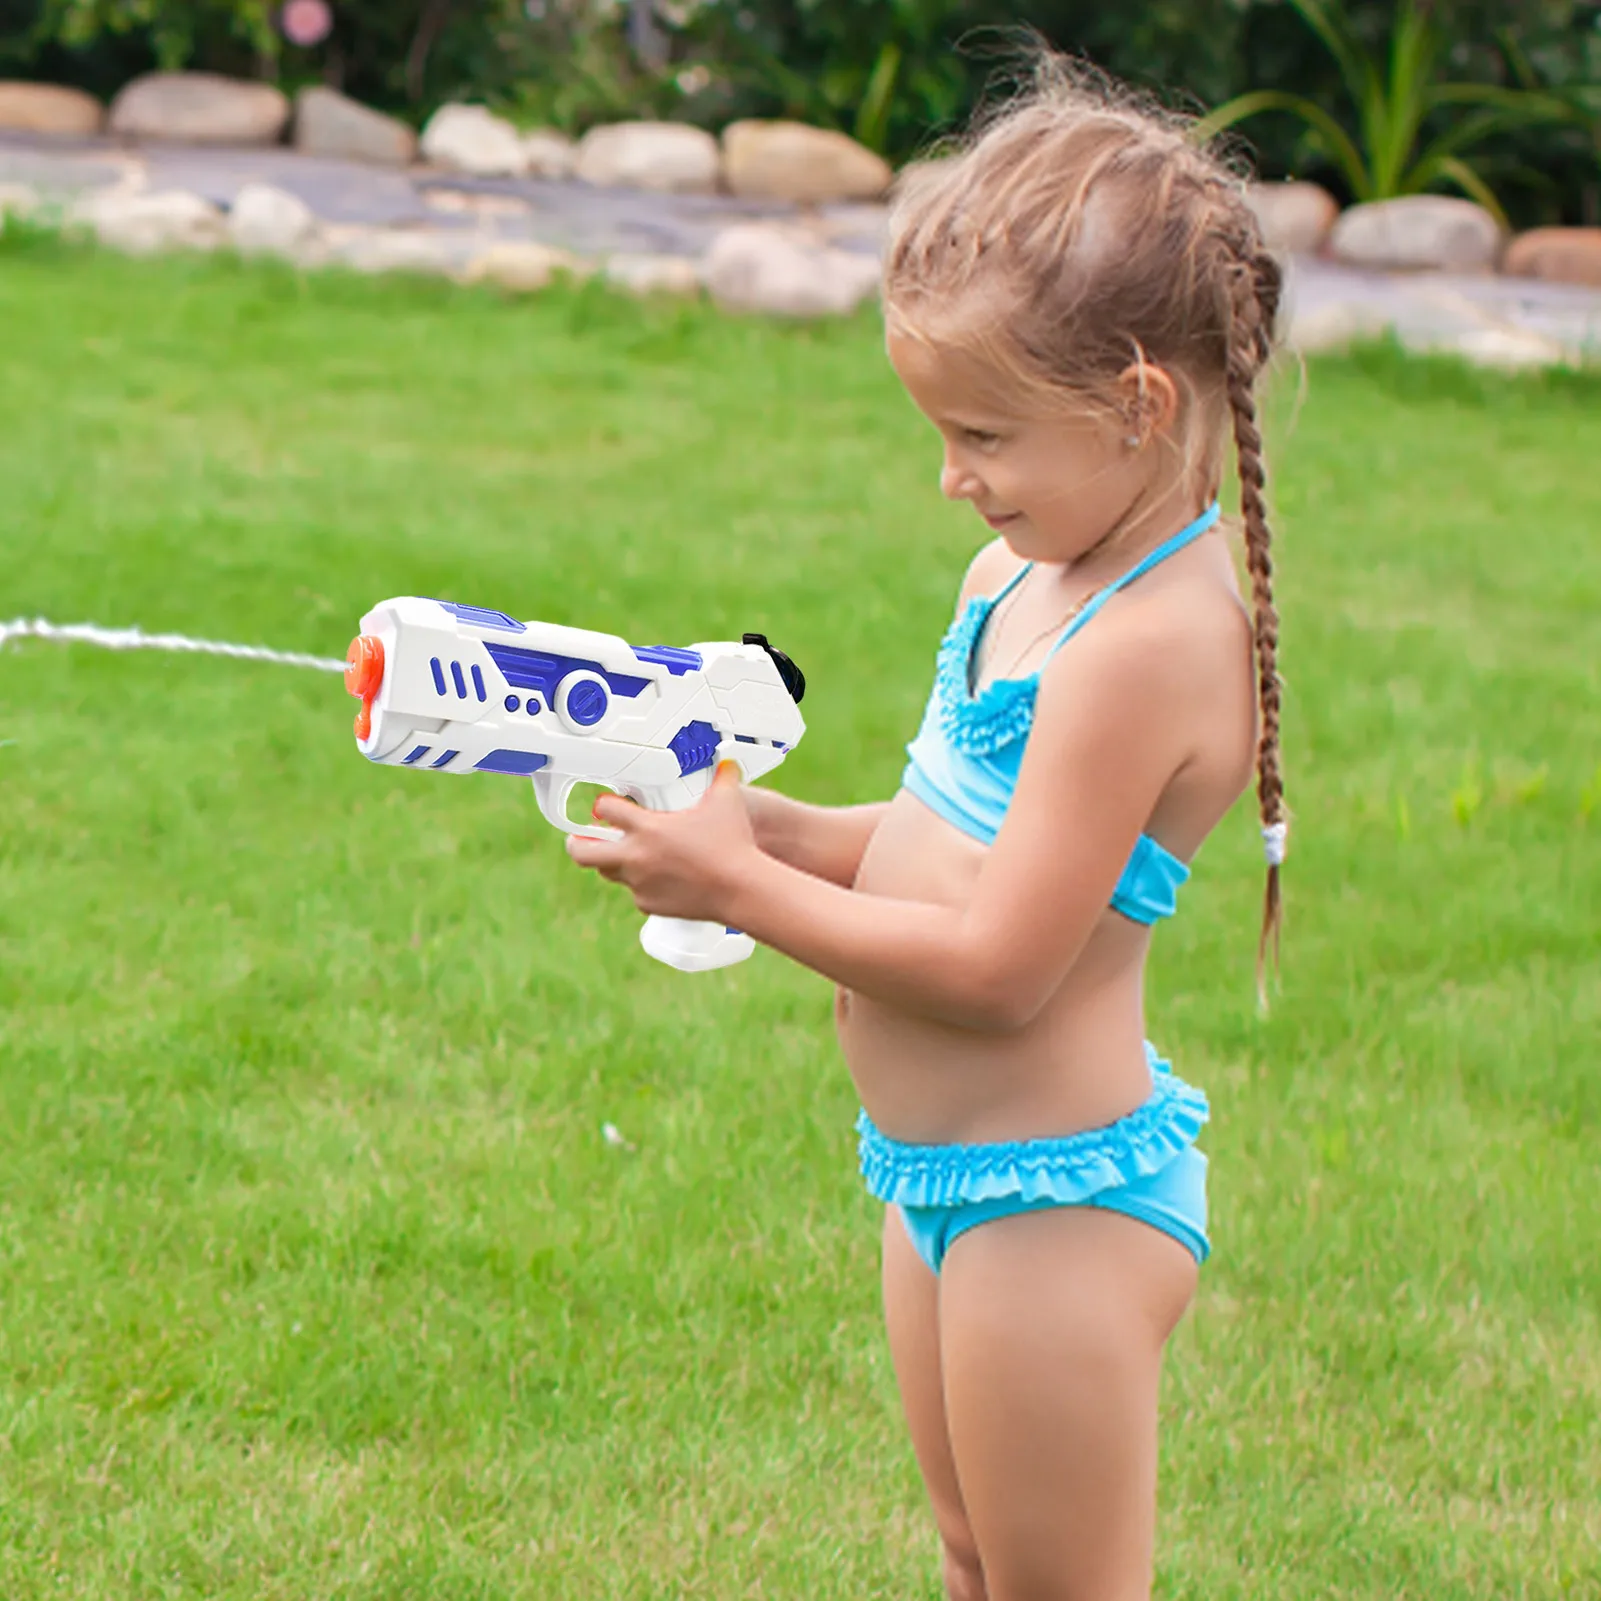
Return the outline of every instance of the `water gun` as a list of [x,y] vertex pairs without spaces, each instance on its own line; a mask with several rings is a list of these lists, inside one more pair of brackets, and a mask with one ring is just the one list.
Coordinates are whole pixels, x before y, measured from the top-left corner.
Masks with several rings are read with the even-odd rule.
[[[746,633],[741,641],[637,647],[614,635],[548,623],[519,621],[499,611],[425,598],[401,597],[382,601],[365,614],[346,658],[345,687],[361,701],[354,728],[358,749],[372,762],[446,774],[491,773],[530,778],[542,814],[564,832],[615,839],[615,831],[567,815],[570,795],[580,783],[606,788],[654,810],[691,807],[709,786],[719,763],[731,759],[747,782],[774,769],[805,733],[798,707],[806,684],[799,669],[760,634]],[[640,933],[649,955],[682,971],[710,970],[745,960],[755,948],[749,936],[718,924],[651,916]]]

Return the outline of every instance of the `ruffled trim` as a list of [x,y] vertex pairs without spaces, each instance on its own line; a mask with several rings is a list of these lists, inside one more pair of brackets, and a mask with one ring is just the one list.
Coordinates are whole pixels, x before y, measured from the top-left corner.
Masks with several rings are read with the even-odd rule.
[[976,695],[969,694],[968,679],[974,643],[994,602],[985,597],[974,597],[961,617],[952,624],[939,648],[936,676],[938,713],[941,729],[950,745],[968,755],[983,757],[1027,736],[1031,727],[1038,686],[1038,674],[1020,679],[992,681]]
[[856,1121],[861,1172],[870,1192],[880,1200],[915,1207],[944,1207],[1017,1195],[1027,1201],[1049,1199],[1071,1204],[1157,1173],[1194,1143],[1210,1114],[1206,1094],[1174,1076],[1147,1048],[1153,1071],[1153,1093],[1138,1109],[1111,1125],[1062,1138],[966,1145],[905,1144],[882,1135],[863,1110]]

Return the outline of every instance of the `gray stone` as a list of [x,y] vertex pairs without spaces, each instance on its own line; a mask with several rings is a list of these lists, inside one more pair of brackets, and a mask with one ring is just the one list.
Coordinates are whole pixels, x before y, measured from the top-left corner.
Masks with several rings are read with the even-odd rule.
[[1288,318],[1283,341],[1291,348],[1306,355],[1344,350],[1354,343],[1381,337],[1392,325],[1381,309],[1355,300],[1334,302],[1296,313]]
[[1294,254],[1312,254],[1321,250],[1339,213],[1339,206],[1333,196],[1316,183],[1295,181],[1291,182],[1252,184],[1247,190],[1246,198],[1256,216],[1265,243],[1269,249]]
[[1494,216],[1474,202],[1453,197],[1418,195],[1354,206],[1343,212],[1334,225],[1329,240],[1330,253],[1347,264],[1382,270],[1434,269],[1455,272],[1490,271],[1502,244],[1502,231]]
[[96,98],[78,89],[32,82],[0,81],[0,128],[51,136],[86,137],[99,133],[105,118],[105,109]]
[[1554,341],[1530,332],[1513,328],[1483,328],[1466,333],[1450,348],[1473,364],[1512,371],[1576,364],[1577,356]]
[[880,276],[879,263],[870,256],[818,246],[799,232],[770,224],[754,223],[729,227],[715,239],[704,264],[705,282],[715,302],[725,309],[799,318],[848,314],[876,291]]
[[586,276],[592,269],[588,263],[566,251],[537,243],[523,242],[505,242],[494,245],[471,259],[463,274],[464,281],[470,283],[488,283],[515,293],[533,293],[546,287],[559,275]]
[[227,227],[230,241],[241,256],[268,255],[294,260],[304,253],[318,231],[317,219],[309,207],[296,196],[269,184],[251,183],[239,191],[228,214]]
[[397,272],[437,276],[454,276],[465,267],[468,248],[463,241],[435,232],[397,228],[358,228],[327,229],[321,242],[301,256],[302,265],[327,264],[343,265],[361,273],[376,275]]
[[1506,251],[1501,270],[1509,275],[1601,289],[1601,227],[1548,227],[1529,231],[1514,238]]
[[737,196],[812,205],[831,202],[875,200],[887,191],[894,175],[887,162],[845,134],[792,121],[747,119],[730,123],[722,133],[723,166],[727,187]]
[[698,296],[702,288],[701,266],[695,259],[679,256],[664,256],[621,253],[608,258],[604,267],[604,275],[607,281],[629,293],[640,296],[657,295]]
[[69,212],[69,222],[88,226],[102,245],[131,255],[147,255],[174,249],[213,250],[226,238],[223,212],[197,195],[179,190],[144,192],[114,190],[84,196]]
[[419,137],[410,126],[324,86],[308,86],[296,95],[294,118],[294,145],[309,154],[342,158],[386,166],[408,166],[416,157]]
[[448,104],[439,108],[424,126],[419,146],[425,159],[446,169],[481,176],[520,175],[527,170],[528,158],[516,128],[479,105]]
[[133,80],[118,93],[110,107],[109,130],[116,136],[132,140],[203,145],[271,145],[280,141],[289,116],[289,105],[283,94],[271,85],[232,79],[204,72],[152,73]]
[[524,133],[521,140],[526,172],[532,176],[555,179],[565,179],[575,175],[577,164],[577,144],[566,136],[553,129],[536,129]]
[[23,218],[30,217],[41,209],[41,198],[35,189],[25,184],[0,182],[0,224],[8,216],[13,215]]
[[623,187],[675,194],[711,194],[718,187],[721,165],[717,139],[703,130],[683,124],[641,121],[604,125],[590,130],[579,143],[576,175],[585,182],[606,187]]

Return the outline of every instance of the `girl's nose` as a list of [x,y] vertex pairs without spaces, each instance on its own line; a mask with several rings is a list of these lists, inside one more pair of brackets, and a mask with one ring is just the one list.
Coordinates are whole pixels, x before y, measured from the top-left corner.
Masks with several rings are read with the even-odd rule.
[[940,482],[941,493],[947,498],[953,500],[974,499],[978,485],[975,476],[948,453],[941,467]]

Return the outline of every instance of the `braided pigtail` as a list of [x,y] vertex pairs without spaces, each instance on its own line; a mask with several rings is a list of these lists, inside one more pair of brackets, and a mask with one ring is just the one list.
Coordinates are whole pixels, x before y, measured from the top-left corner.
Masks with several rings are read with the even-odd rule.
[[1263,1000],[1269,952],[1278,957],[1282,909],[1280,880],[1287,832],[1280,747],[1281,688],[1262,445],[1254,390],[1272,355],[1283,277],[1248,203],[1243,168],[1196,137],[1196,125],[1048,51],[1037,58],[1036,84],[980,122],[949,158],[899,179],[883,283],[885,314],[926,341],[965,350],[1009,390],[1080,408],[1119,397],[1131,356],[1174,379],[1184,412],[1173,432],[1190,475],[1216,489],[1231,418],[1251,593],[1258,710],[1255,774],[1268,873],[1256,971]]
[[1282,914],[1280,875],[1287,839],[1280,746],[1281,685],[1277,665],[1279,619],[1272,596],[1271,535],[1264,496],[1265,474],[1254,393],[1255,381],[1270,357],[1282,279],[1278,262],[1256,243],[1233,276],[1226,378],[1237,458],[1247,567],[1251,581],[1260,722],[1257,756],[1257,788],[1267,870],[1263,918],[1257,961],[1258,994],[1266,1005],[1265,966],[1270,946],[1277,967]]

